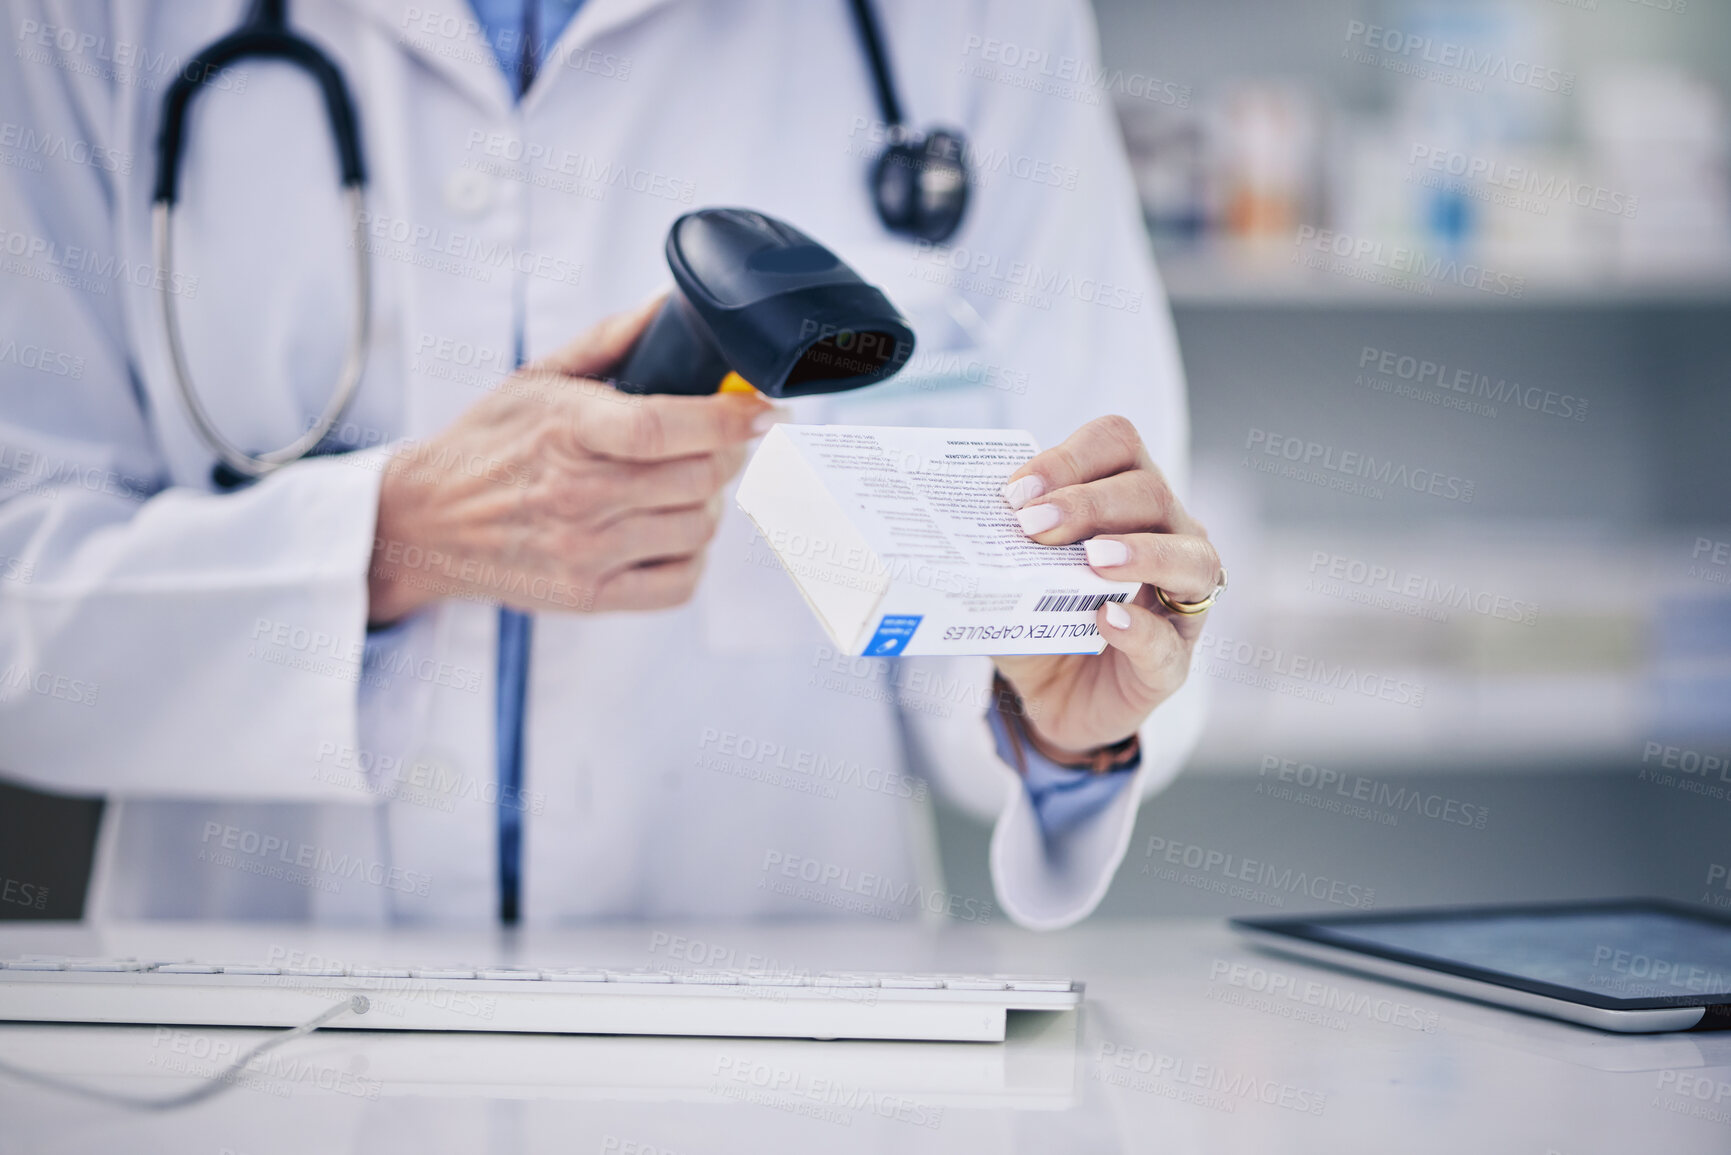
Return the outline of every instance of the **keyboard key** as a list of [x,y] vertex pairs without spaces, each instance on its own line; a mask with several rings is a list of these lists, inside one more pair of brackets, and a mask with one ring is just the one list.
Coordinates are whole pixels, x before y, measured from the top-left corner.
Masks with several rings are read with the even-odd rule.
[[354,967],[348,972],[352,977],[363,978],[408,978],[412,976],[409,968],[389,967]]
[[874,987],[878,985],[877,979],[873,976],[853,974],[841,974],[829,973],[816,976],[811,985],[822,988],[855,988]]
[[682,983],[701,985],[741,985],[742,978],[739,974],[730,972],[684,972],[673,975],[674,981]]
[[934,977],[911,975],[885,975],[880,978],[879,985],[884,989],[937,990],[943,989],[943,980]]
[[493,968],[476,971],[476,977],[487,980],[530,981],[539,981],[541,977],[539,970],[528,970],[513,968]]
[[474,979],[476,975],[473,969],[454,967],[448,968],[411,968],[412,977],[423,979],[446,980],[461,980]]
[[813,981],[811,975],[789,972],[748,972],[742,976],[742,983],[749,986],[794,987],[812,985]]
[[141,964],[134,960],[108,960],[91,959],[87,960],[73,960],[68,963],[66,970],[78,972],[134,972],[143,969]]
[[568,968],[569,969],[546,970],[541,971],[543,979],[550,981],[573,982],[604,982],[608,979],[606,972],[599,970]]
[[225,964],[221,967],[222,973],[228,974],[251,975],[278,975],[282,973],[279,968],[263,964],[249,963],[239,963],[237,964]]
[[185,962],[159,964],[155,969],[156,973],[163,974],[213,974],[220,973],[221,968],[213,964]]
[[1002,979],[1010,990],[1036,992],[1070,992],[1073,986],[1071,980],[1047,978],[1012,976],[993,976]]
[[59,971],[67,969],[67,965],[63,960],[41,959],[13,959],[6,962],[6,968],[11,970],[26,971]]
[[607,981],[619,983],[671,983],[673,979],[672,975],[665,972],[653,971],[607,971],[606,975]]
[[282,974],[299,977],[345,977],[348,972],[342,967],[308,967],[288,967],[282,968]]
[[944,986],[948,990],[1000,991],[1006,989],[1007,985],[1003,980],[981,976],[944,976]]

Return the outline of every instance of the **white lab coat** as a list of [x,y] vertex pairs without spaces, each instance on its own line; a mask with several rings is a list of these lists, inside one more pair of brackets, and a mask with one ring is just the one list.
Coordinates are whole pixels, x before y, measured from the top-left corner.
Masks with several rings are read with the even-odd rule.
[[[905,378],[871,390],[793,403],[796,421],[1024,427],[1049,446],[1097,414],[1129,415],[1182,493],[1188,436],[1181,368],[1109,107],[1085,76],[1097,54],[1082,0],[881,1],[894,69],[914,123],[962,127],[983,169],[953,249],[923,248],[882,229],[866,191],[876,105],[844,0],[587,0],[519,106],[460,0],[297,0],[290,18],[338,60],[356,96],[370,178],[374,323],[365,383],[342,430],[371,453],[301,462],[243,492],[221,495],[166,370],[148,220],[161,92],[177,63],[236,23],[244,1],[81,6],[13,0],[18,57],[0,69],[0,106],[40,136],[0,173],[0,454],[0,767],[19,782],[111,799],[98,856],[96,915],[484,921],[496,910],[495,606],[448,599],[387,636],[385,668],[360,672],[379,457],[399,438],[429,436],[455,419],[510,368],[517,315],[533,358],[667,283],[661,241],[676,215],[707,204],[752,206],[794,221],[884,288],[916,325],[920,351]],[[1154,712],[1134,786],[1076,831],[1047,841],[986,725],[987,659],[836,663],[812,616],[731,501],[694,600],[664,613],[540,614],[535,623],[525,771],[524,919],[944,914],[1061,927],[1095,907],[1123,854],[1139,799],[1170,782],[1196,737],[1202,708],[1193,686]],[[324,111],[300,72],[256,62],[210,86],[195,100],[183,175],[176,288],[194,378],[221,428],[255,450],[288,442],[326,402],[350,328],[349,249]],[[926,786],[994,820],[991,895],[949,895],[936,872]]]

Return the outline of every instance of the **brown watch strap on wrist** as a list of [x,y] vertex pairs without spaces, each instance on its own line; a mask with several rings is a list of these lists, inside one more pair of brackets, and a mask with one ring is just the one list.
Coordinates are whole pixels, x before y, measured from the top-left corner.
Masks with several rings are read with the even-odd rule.
[[1049,761],[1063,767],[1103,774],[1129,764],[1140,754],[1139,734],[1135,733],[1116,743],[1096,748],[1079,757],[1073,754],[1061,754],[1044,742],[1027,723],[1027,714],[1020,697],[999,672],[994,674],[993,703],[1003,721],[1015,757],[1017,774],[1025,777],[1027,769],[1026,749],[1031,748]]

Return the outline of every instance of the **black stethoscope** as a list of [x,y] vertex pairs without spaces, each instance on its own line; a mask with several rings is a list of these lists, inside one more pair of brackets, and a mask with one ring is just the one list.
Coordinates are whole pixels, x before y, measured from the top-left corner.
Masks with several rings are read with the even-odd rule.
[[[180,396],[200,437],[239,480],[261,477],[310,453],[333,428],[357,393],[365,364],[370,324],[370,269],[363,218],[366,179],[354,102],[337,65],[311,42],[287,29],[286,0],[256,0],[238,29],[195,54],[165,94],[157,147],[157,165],[152,214],[154,257],[161,273],[158,297],[171,368]],[[246,58],[270,58],[293,64],[311,76],[319,85],[337,152],[343,194],[350,216],[355,280],[354,323],[338,382],[322,413],[299,438],[278,449],[255,455],[232,443],[219,429],[197,395],[185,358],[172,285],[174,264],[174,217],[181,160],[185,149],[185,119],[193,96],[221,70]]]
[[[158,140],[152,220],[162,322],[173,377],[196,431],[237,481],[261,477],[312,452],[336,425],[358,391],[365,363],[370,325],[370,268],[363,221],[366,180],[355,106],[339,68],[319,47],[287,27],[287,0],[255,0],[237,30],[193,55],[165,94]],[[197,395],[187,366],[171,284],[174,265],[174,218],[187,112],[194,95],[221,70],[248,57],[279,60],[300,68],[316,81],[323,96],[350,219],[355,277],[354,323],[338,383],[321,415],[292,443],[266,453],[252,454],[224,437]],[[947,238],[961,225],[969,195],[965,140],[959,132],[939,129],[921,133],[906,126],[876,18],[868,0],[850,1],[890,144],[872,170],[870,186],[877,213],[889,231],[936,243]]]

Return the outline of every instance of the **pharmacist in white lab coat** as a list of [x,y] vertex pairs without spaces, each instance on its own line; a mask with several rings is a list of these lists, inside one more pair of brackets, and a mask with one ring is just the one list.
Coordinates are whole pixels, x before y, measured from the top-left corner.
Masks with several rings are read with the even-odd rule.
[[[878,1],[908,120],[965,132],[977,182],[962,230],[938,247],[885,231],[865,179],[883,138],[846,0],[588,0],[544,40],[527,70],[508,68],[523,41],[461,0],[300,0],[289,20],[336,59],[356,96],[367,163],[374,316],[364,385],[335,435],[341,447],[225,493],[176,393],[159,321],[149,208],[162,90],[188,55],[235,26],[242,4],[13,2],[16,57],[0,70],[0,103],[15,122],[0,190],[0,774],[48,790],[106,795],[92,914],[478,923],[498,917],[509,888],[525,922],[627,917],[934,916],[1066,926],[1095,907],[1124,854],[1137,804],[1176,775],[1200,728],[1199,690],[1183,681],[1201,618],[1166,612],[1152,588],[1193,603],[1214,587],[1219,560],[1173,496],[1187,477],[1187,411],[1168,309],[1150,262],[1082,0]],[[701,205],[748,205],[798,224],[883,288],[915,325],[919,351],[902,377],[869,390],[793,401],[782,416],[801,422],[1021,427],[1053,447],[1018,474],[1010,496],[1037,542],[1098,539],[1103,574],[1147,582],[1133,607],[1099,619],[1109,647],[1096,657],[1000,659],[1011,695],[995,698],[991,659],[841,660],[731,499],[732,478],[769,406],[742,396],[624,405],[592,382],[631,340],[666,276],[661,243],[674,217]],[[325,113],[302,73],[255,62],[222,74],[196,98],[181,187],[175,291],[193,379],[228,438],[260,450],[290,441],[325,404],[351,329],[350,253]],[[927,784],[993,821],[992,894],[952,894],[937,873]],[[525,702],[501,653],[501,603],[532,613]],[[521,749],[498,719],[522,700]]]

